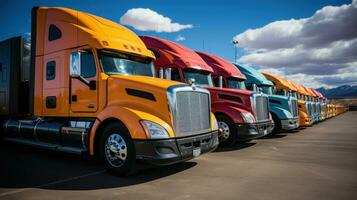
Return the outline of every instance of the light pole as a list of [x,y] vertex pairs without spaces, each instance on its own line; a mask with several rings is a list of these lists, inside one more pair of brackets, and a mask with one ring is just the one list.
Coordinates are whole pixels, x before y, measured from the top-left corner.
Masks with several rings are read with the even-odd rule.
[[236,63],[237,59],[237,49],[238,47],[237,46],[239,42],[237,40],[233,40],[233,44],[235,49],[235,56],[234,63]]

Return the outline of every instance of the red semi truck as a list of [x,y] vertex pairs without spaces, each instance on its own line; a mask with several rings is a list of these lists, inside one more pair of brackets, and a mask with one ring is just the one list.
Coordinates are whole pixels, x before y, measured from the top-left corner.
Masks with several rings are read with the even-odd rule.
[[[214,71],[199,55],[192,50],[184,46],[162,39],[146,36],[141,36],[141,38],[149,49],[154,52],[156,59],[154,63],[156,70],[160,77],[176,81],[192,83],[204,87],[210,91],[211,95],[211,99],[212,111],[216,116],[221,132],[219,136],[221,146],[230,146],[239,141],[245,141],[261,137],[269,133],[272,129],[273,124],[269,114],[268,99],[267,95],[243,90],[237,88],[227,88],[215,87],[212,78]],[[238,70],[233,72],[233,76],[238,76],[238,79],[243,78]]]

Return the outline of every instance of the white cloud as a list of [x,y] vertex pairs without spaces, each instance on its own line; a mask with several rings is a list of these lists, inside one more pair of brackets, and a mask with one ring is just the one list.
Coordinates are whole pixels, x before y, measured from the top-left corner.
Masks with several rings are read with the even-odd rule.
[[181,35],[179,35],[174,39],[177,41],[184,41],[187,39]]
[[252,65],[257,65],[269,70],[273,69],[289,77],[299,81],[308,80],[306,83],[314,87],[325,86],[329,87],[342,84],[357,84],[357,70],[350,70],[357,68],[357,1],[355,0],[351,4],[338,6],[327,6],[315,12],[314,15],[308,18],[284,20],[272,22],[263,27],[255,29],[249,29],[242,33],[235,36],[233,40],[239,41],[238,46],[244,49],[246,54],[239,58],[238,62],[242,62]]
[[180,31],[184,29],[188,29],[193,28],[193,24],[181,24],[174,22],[169,18],[162,15],[148,8],[132,8],[134,9],[130,9],[120,18],[120,22],[123,24],[129,25],[140,31],[144,31],[167,32],[176,32]]

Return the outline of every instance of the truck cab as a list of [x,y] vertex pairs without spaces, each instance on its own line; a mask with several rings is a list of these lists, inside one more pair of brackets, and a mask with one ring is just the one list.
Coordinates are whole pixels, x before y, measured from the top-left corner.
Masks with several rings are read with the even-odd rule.
[[297,90],[297,96],[299,104],[299,110],[300,122],[300,126],[304,127],[311,126],[313,122],[312,119],[312,109],[311,104],[308,100],[308,94],[301,85],[299,85],[293,82],[290,83],[295,86]]
[[312,106],[312,119],[313,123],[316,123],[320,121],[320,114],[319,107],[318,103],[317,96],[312,90],[313,89],[304,86],[304,88],[308,93],[309,94],[308,99]]
[[0,103],[3,108],[0,113],[0,132],[5,140],[60,151],[98,156],[109,171],[117,175],[125,175],[133,171],[137,159],[160,165],[165,165],[185,161],[214,150],[218,145],[218,126],[210,105],[210,94],[208,90],[177,82],[155,78],[153,62],[155,58],[153,54],[136,34],[117,23],[86,13],[66,8],[34,7],[32,11],[31,51],[27,50],[30,44],[20,37],[12,38],[1,43],[0,71],[1,83],[0,93],[1,93]]
[[[214,84],[214,86],[222,89],[224,88],[235,89],[236,94],[245,95],[247,91],[244,82],[246,79],[245,75],[240,72],[233,64],[217,56],[208,53],[200,52],[196,52],[213,70],[212,77]],[[264,126],[268,127],[267,134],[269,134],[273,131],[274,123],[269,113],[269,118],[265,118],[260,119],[260,112],[269,110],[269,105],[268,101],[259,103],[257,104],[264,104],[258,106],[265,106],[258,108],[253,108],[256,121],[256,126]],[[214,113],[222,113],[223,117],[217,114],[217,119],[220,127],[224,127],[230,121],[219,120],[225,117],[226,118],[234,118],[228,115],[224,116],[223,112],[218,110]],[[237,131],[239,136],[241,134],[252,128],[243,128],[243,126],[238,126]],[[260,92],[255,92],[252,96],[257,95],[264,96],[264,99],[268,99],[268,95],[264,94]],[[215,103],[219,104],[223,103],[218,93],[218,97],[219,97]],[[241,106],[238,104],[241,108],[247,110],[245,106]],[[230,99],[223,98],[224,102]],[[254,127],[254,123],[249,126]],[[226,104],[233,103],[228,101]]]
[[[299,122],[300,126],[310,126],[312,123],[311,117],[308,114],[308,107],[302,95],[298,92],[299,90],[298,86],[292,82],[284,78],[270,73],[262,72],[263,75],[268,79],[273,82],[276,88],[276,93],[280,93],[278,92],[282,90],[286,90],[289,91],[285,93],[292,97],[297,99],[299,116]],[[279,92],[282,93],[284,92]]]
[[262,74],[253,68],[247,66],[235,64],[236,67],[245,75],[247,79],[245,82],[247,89],[255,91],[261,90],[261,91],[269,96],[269,104],[270,112],[274,121],[275,126],[273,132],[274,133],[278,133],[285,130],[291,130],[295,129],[299,127],[299,118],[297,104],[297,99],[289,94],[291,92],[285,88],[275,92],[275,87],[273,82],[269,80]]
[[[269,117],[268,106],[268,97],[265,95],[235,88],[225,88],[215,87],[212,78],[214,71],[211,67],[212,63],[207,63],[196,53],[192,50],[179,44],[174,43],[166,40],[147,36],[141,36],[141,38],[149,49],[153,51],[157,58],[154,63],[157,72],[161,77],[172,80],[189,83],[198,86],[203,87],[209,90],[211,95],[211,100],[212,110],[216,117],[221,130],[220,137],[219,136],[221,146],[231,146],[238,141],[245,141],[264,136],[269,133],[272,125]],[[242,77],[236,69],[237,77]],[[240,84],[239,82],[234,84]]]
[[311,89],[316,96],[317,105],[318,107],[319,117],[319,121],[322,121],[326,119],[326,105],[324,96],[319,92],[313,88],[311,88]]

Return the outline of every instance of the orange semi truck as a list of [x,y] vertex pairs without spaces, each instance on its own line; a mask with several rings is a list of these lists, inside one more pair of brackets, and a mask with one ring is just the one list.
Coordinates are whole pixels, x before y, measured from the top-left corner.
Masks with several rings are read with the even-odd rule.
[[299,110],[300,120],[300,124],[302,127],[311,126],[313,122],[312,117],[312,107],[311,102],[308,101],[308,97],[309,93],[300,85],[293,82],[290,83],[295,86],[297,90],[297,95],[299,103]]
[[105,19],[86,13],[64,8],[34,7],[32,11],[32,23],[31,44],[19,36],[0,43],[0,121],[1,135],[4,140],[60,151],[98,156],[110,172],[119,175],[129,174],[135,167],[136,159],[147,161],[154,164],[165,165],[187,160],[213,150],[218,146],[218,126],[210,107],[210,94],[208,90],[172,81],[154,78],[153,53],[148,50],[140,38],[131,31],[120,25]]

